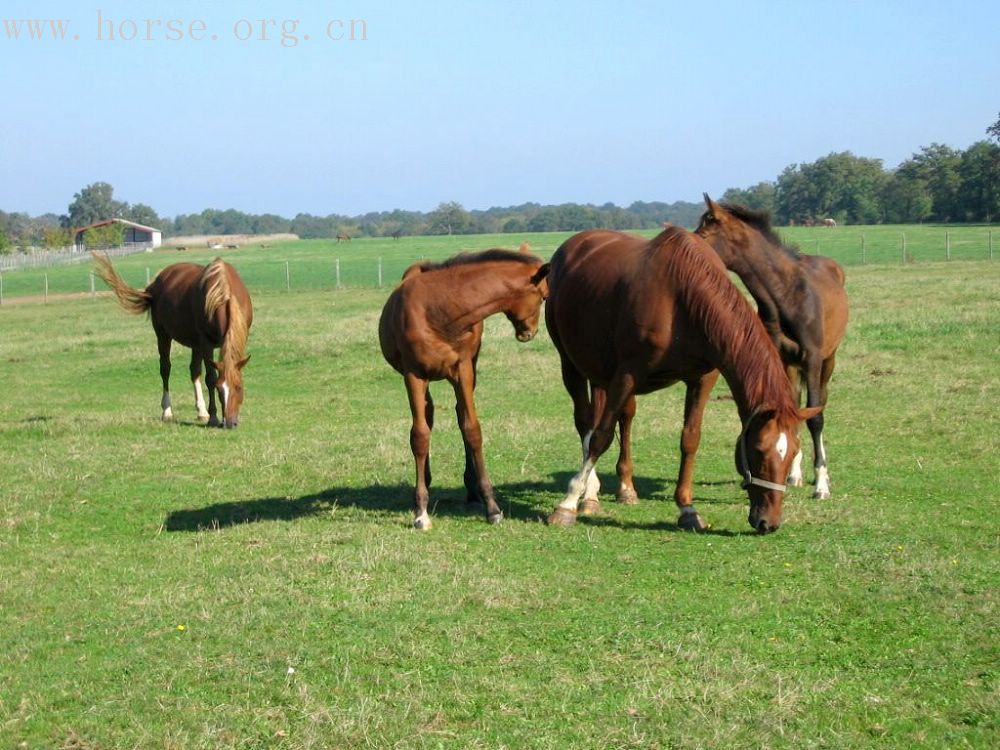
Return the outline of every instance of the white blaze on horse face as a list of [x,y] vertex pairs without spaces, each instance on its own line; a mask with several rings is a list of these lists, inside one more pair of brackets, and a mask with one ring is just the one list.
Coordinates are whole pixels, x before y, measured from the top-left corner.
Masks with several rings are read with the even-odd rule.
[[194,393],[197,411],[199,417],[208,417],[208,413],[203,392],[201,378],[200,376],[193,380]]
[[785,432],[781,432],[776,443],[775,447],[781,459],[784,460],[787,454],[788,448],[788,439]]
[[223,418],[225,415],[225,409],[229,399],[229,389],[227,383],[223,383],[221,387],[221,401],[222,399],[221,407],[223,414]]

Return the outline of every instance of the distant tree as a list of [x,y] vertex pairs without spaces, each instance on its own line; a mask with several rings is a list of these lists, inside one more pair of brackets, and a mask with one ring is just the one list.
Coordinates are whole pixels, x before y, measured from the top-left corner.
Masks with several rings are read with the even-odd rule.
[[72,230],[62,227],[55,226],[53,227],[47,227],[43,232],[43,244],[46,249],[57,249],[71,246],[73,243],[73,237]]
[[962,212],[960,206],[959,193],[961,182],[959,171],[961,163],[961,152],[944,144],[933,143],[913,155],[912,159],[920,176],[925,180],[933,202],[931,218],[935,221],[944,222],[961,219]]
[[763,181],[747,189],[730,188],[721,196],[724,201],[740,204],[752,209],[767,212],[773,216],[776,209],[776,187],[774,182]]
[[884,185],[881,198],[884,221],[888,223],[921,223],[932,214],[932,199],[925,180],[920,176],[918,168],[912,160],[908,160],[890,174]]
[[1000,145],[1000,114],[998,114],[998,118],[992,125],[987,128],[986,132],[989,137],[994,140]]
[[11,244],[6,232],[6,228],[0,225],[0,255],[7,255],[11,253]]
[[471,224],[471,216],[459,202],[441,202],[436,209],[428,216],[430,234],[460,234],[465,232]]
[[117,247],[123,245],[124,231],[124,226],[118,223],[115,223],[86,230],[83,235],[84,245],[88,248]]
[[162,229],[163,221],[152,208],[147,205],[140,203],[128,205],[124,208],[122,217],[136,223],[158,229]]
[[67,216],[63,220],[64,226],[71,228],[84,226],[104,220],[114,218],[124,218],[124,214],[127,207],[126,203],[114,200],[113,195],[113,188],[110,184],[103,182],[97,182],[87,186],[74,195],[74,200],[69,204]]
[[962,154],[959,168],[960,184],[959,191],[962,219],[968,221],[982,221],[989,222],[1000,215],[1000,145],[985,141],[979,141],[971,146]]

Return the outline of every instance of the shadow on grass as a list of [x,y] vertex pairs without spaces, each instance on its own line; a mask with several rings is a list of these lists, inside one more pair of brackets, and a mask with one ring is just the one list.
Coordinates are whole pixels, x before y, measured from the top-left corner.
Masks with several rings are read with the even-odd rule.
[[[397,518],[405,514],[408,524],[412,501],[412,487],[407,485],[374,485],[369,487],[351,487],[331,488],[296,498],[271,497],[219,503],[203,507],[173,511],[164,520],[164,529],[173,532],[195,532],[261,522],[289,521],[332,512],[338,507],[353,507]],[[572,476],[569,472],[556,472],[549,482],[510,483],[496,486],[497,498],[506,518],[518,521],[543,522]],[[431,488],[430,514],[439,517],[483,517],[482,505],[465,503],[465,487],[435,487]],[[631,521],[617,518],[606,511],[600,515],[581,517],[580,522],[587,525],[666,531],[681,531],[674,521]],[[657,479],[636,477],[635,483],[641,497],[668,490],[669,484]],[[662,505],[664,514],[676,520],[676,509],[671,499],[657,499],[643,501]],[[730,531],[710,529],[705,533],[727,536],[740,535]],[[606,508],[614,507],[616,503],[607,495]]]

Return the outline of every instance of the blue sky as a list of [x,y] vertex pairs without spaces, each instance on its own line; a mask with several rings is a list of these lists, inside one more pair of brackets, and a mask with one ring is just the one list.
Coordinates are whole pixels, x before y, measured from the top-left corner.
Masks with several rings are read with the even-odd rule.
[[[522,203],[675,201],[775,178],[784,167],[845,149],[895,165],[932,141],[963,148],[984,137],[1000,110],[1000,2],[851,1],[567,2],[367,2],[360,0],[329,2],[35,2],[0,3],[0,19],[68,19],[64,41],[11,40],[0,20],[0,210],[63,213],[75,192],[92,181],[110,181],[118,199],[149,204],[163,216],[227,207],[255,213],[356,213],[397,208],[425,210],[452,199],[471,209]],[[328,38],[348,34],[350,18],[365,20],[366,41]],[[299,21],[282,45],[281,24]],[[169,20],[186,38],[167,39]],[[260,19],[274,19],[262,41]]]

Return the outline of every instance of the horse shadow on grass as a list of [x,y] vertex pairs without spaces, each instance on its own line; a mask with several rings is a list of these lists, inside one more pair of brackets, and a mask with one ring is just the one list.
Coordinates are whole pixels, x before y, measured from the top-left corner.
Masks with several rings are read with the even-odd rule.
[[[168,532],[197,532],[263,522],[288,522],[307,517],[334,513],[338,507],[353,507],[384,517],[394,523],[405,517],[407,526],[411,517],[413,486],[399,484],[362,487],[334,487],[298,497],[267,497],[218,503],[202,507],[171,511],[162,526]],[[573,475],[569,472],[554,472],[549,482],[532,481],[495,486],[498,500],[506,519],[518,522],[543,522]],[[675,532],[682,531],[676,524],[676,508],[667,491],[673,483],[658,479],[635,477],[635,487],[645,503],[662,505],[664,517],[675,520],[653,521],[634,521],[617,517],[611,493],[603,492],[605,511],[599,515],[579,517],[580,522],[587,525]],[[466,503],[464,486],[438,487],[431,489],[430,511],[433,517],[483,518],[482,505]],[[704,533],[728,536],[739,535],[731,531],[710,529]]]

